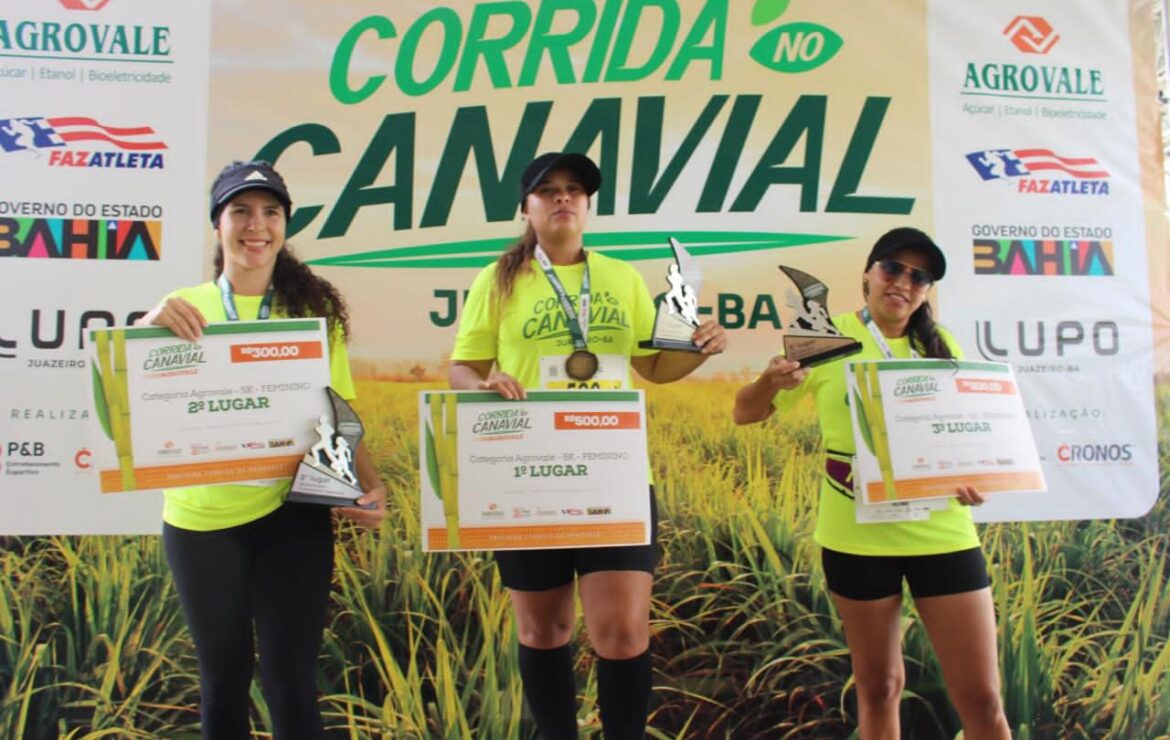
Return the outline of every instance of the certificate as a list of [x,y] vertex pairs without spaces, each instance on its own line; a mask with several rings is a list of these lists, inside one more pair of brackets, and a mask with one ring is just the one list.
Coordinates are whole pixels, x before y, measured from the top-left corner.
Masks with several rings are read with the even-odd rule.
[[[928,500],[953,497],[958,486],[975,486],[981,493],[1043,491],[1046,487],[1032,432],[1010,364],[927,359],[862,361],[847,363],[846,378],[857,453],[853,475],[860,522],[927,517]],[[886,507],[881,516],[865,518],[864,506],[881,504]],[[915,512],[897,516],[898,511]]]
[[529,391],[525,401],[506,401],[494,392],[421,392],[419,397],[421,521],[423,547],[425,551],[531,549],[648,544],[650,531],[646,418],[643,393],[639,390],[579,391]]
[[91,443],[102,493],[259,481],[291,477],[303,455],[317,439],[314,424],[319,417],[331,413],[324,390],[330,381],[327,339],[323,320],[317,318],[224,323],[207,326],[198,342],[186,342],[162,327],[136,327],[90,331],[93,355]]

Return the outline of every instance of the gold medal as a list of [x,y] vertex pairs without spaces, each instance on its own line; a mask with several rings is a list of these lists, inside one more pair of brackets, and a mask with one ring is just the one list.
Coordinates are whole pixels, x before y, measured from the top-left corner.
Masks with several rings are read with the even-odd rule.
[[599,366],[598,356],[588,350],[577,349],[567,359],[565,363],[565,369],[570,378],[580,381],[589,380],[597,373]]

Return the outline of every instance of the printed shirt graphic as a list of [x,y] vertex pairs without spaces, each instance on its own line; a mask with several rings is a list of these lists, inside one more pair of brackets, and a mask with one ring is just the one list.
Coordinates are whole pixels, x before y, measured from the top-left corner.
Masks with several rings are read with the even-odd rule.
[[[551,285],[535,260],[530,260],[528,269],[517,274],[511,295],[501,308],[495,298],[496,264],[488,266],[476,278],[468,295],[451,359],[469,361],[495,359],[501,371],[513,376],[527,389],[540,389],[540,359],[551,356],[568,357],[574,348],[563,310]],[[641,275],[630,264],[592,252],[589,256],[591,295],[588,348],[597,355],[640,356],[655,354],[658,350],[638,348],[638,342],[652,336],[655,315],[653,301]],[[584,271],[584,263],[553,267],[576,307]],[[631,386],[628,361],[622,388]]]
[[[199,531],[211,531],[240,525],[260,518],[277,509],[283,502],[292,481],[286,479],[266,485],[225,484],[164,490],[163,520],[178,528]],[[199,309],[210,324],[227,321],[219,290],[213,281],[178,290],[168,295],[182,297]],[[333,335],[330,341],[330,365],[331,387],[347,401],[355,398],[346,345],[341,336]],[[241,321],[256,320],[263,296],[242,296],[237,294],[233,297]],[[275,306],[271,318],[289,318]],[[313,424],[316,420],[306,420],[306,424]]]
[[[823,546],[841,552],[860,555],[892,556],[941,554],[976,547],[979,543],[970,510],[953,499],[947,509],[932,512],[929,520],[870,524],[857,524],[854,501],[833,488],[827,476],[822,476],[818,516],[814,539]],[[794,391],[778,393],[773,403],[780,412],[791,411],[801,399],[811,395],[817,409],[825,448],[851,454],[856,451],[847,399],[844,362],[885,358],[868,329],[853,312],[833,317],[833,322],[842,334],[862,342],[862,351],[846,358],[812,368],[804,383]],[[901,337],[886,340],[895,358],[911,357],[909,338]],[[962,350],[948,331],[939,329],[955,357],[962,357]]]

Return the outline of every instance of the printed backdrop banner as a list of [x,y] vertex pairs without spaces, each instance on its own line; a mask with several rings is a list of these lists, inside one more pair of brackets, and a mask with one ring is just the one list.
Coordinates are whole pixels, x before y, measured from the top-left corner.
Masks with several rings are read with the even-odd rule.
[[157,496],[99,496],[90,477],[96,474],[88,433],[91,350],[86,349],[86,330],[130,323],[168,291],[198,278],[203,260],[206,144],[209,8],[201,3],[159,3],[148,0],[0,0],[0,297],[0,495],[0,533],[114,533],[159,532],[161,503]]
[[[1148,510],[1158,490],[1153,384],[1167,300],[1166,239],[1152,0],[961,4],[915,0],[878,4],[772,0],[544,0],[492,2],[252,0],[214,3],[210,36],[210,115],[201,115],[196,54],[182,80],[192,88],[104,85],[103,110],[158,116],[158,124],[121,120],[108,125],[165,130],[167,170],[156,172],[54,169],[52,150],[10,151],[58,124],[11,121],[0,133],[5,158],[41,162],[38,179],[0,169],[6,200],[34,203],[66,191],[44,175],[71,176],[106,199],[119,187],[144,187],[154,203],[172,190],[183,206],[167,204],[167,231],[184,225],[182,280],[136,281],[133,309],[147,307],[164,289],[199,280],[210,236],[198,230],[205,180],[228,160],[258,156],[275,162],[290,183],[295,204],[289,233],[298,252],[348,296],[354,325],[352,354],[358,374],[408,378],[443,378],[465,293],[474,276],[523,230],[516,183],[525,163],[544,150],[577,150],[593,156],[605,176],[587,228],[587,246],[637,265],[655,294],[667,290],[668,236],[676,236],[699,262],[705,278],[700,313],[729,329],[732,348],[703,367],[708,375],[748,380],[779,347],[787,284],[780,263],[814,274],[829,286],[834,312],[861,307],[860,276],[870,244],[887,228],[910,223],[935,234],[949,256],[948,276],[938,290],[938,314],[972,356],[1015,365],[1051,490],[1045,494],[999,498],[981,512],[998,520],[1136,516]],[[20,338],[9,387],[23,409],[49,374],[28,366],[30,307],[47,297],[80,305],[114,293],[75,267],[72,289],[57,274],[4,272],[24,308],[1,320],[0,336]],[[144,27],[197,12],[115,0],[99,14],[126,13]],[[11,116],[36,116],[47,103],[32,82],[3,76],[0,89],[25,96]],[[50,21],[77,13],[43,0],[39,15],[7,2],[5,15]],[[208,121],[207,166],[171,160],[196,145]],[[204,22],[192,17],[169,35],[172,57]],[[0,53],[28,54],[9,19]],[[23,532],[39,525],[12,525],[6,476],[4,527]],[[44,116],[74,115],[60,96]],[[105,514],[107,531],[135,529]],[[5,74],[30,61],[1,57]],[[532,333],[561,330],[535,318]]]

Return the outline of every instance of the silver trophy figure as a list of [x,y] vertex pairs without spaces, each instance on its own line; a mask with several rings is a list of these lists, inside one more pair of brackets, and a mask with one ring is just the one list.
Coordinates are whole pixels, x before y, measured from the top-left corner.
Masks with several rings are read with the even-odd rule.
[[787,294],[786,306],[792,313],[792,318],[784,329],[783,343],[785,356],[789,359],[798,361],[802,366],[809,367],[853,354],[861,350],[861,345],[858,341],[842,335],[832,322],[827,306],[828,288],[814,276],[796,269],[781,265],[779,269],[791,279],[800,293],[790,289]]
[[666,278],[669,289],[658,305],[652,338],[639,343],[639,347],[680,351],[698,352],[702,349],[692,341],[694,330],[699,326],[698,311],[698,296],[702,283],[701,273],[697,264],[677,239],[671,236],[669,240],[675,259],[668,267]]
[[331,388],[326,388],[333,412],[333,421],[324,416],[319,417],[316,429],[318,437],[299,465],[288,495],[288,501],[336,506],[352,506],[363,494],[355,472],[354,453],[364,433],[361,421],[350,405]]

